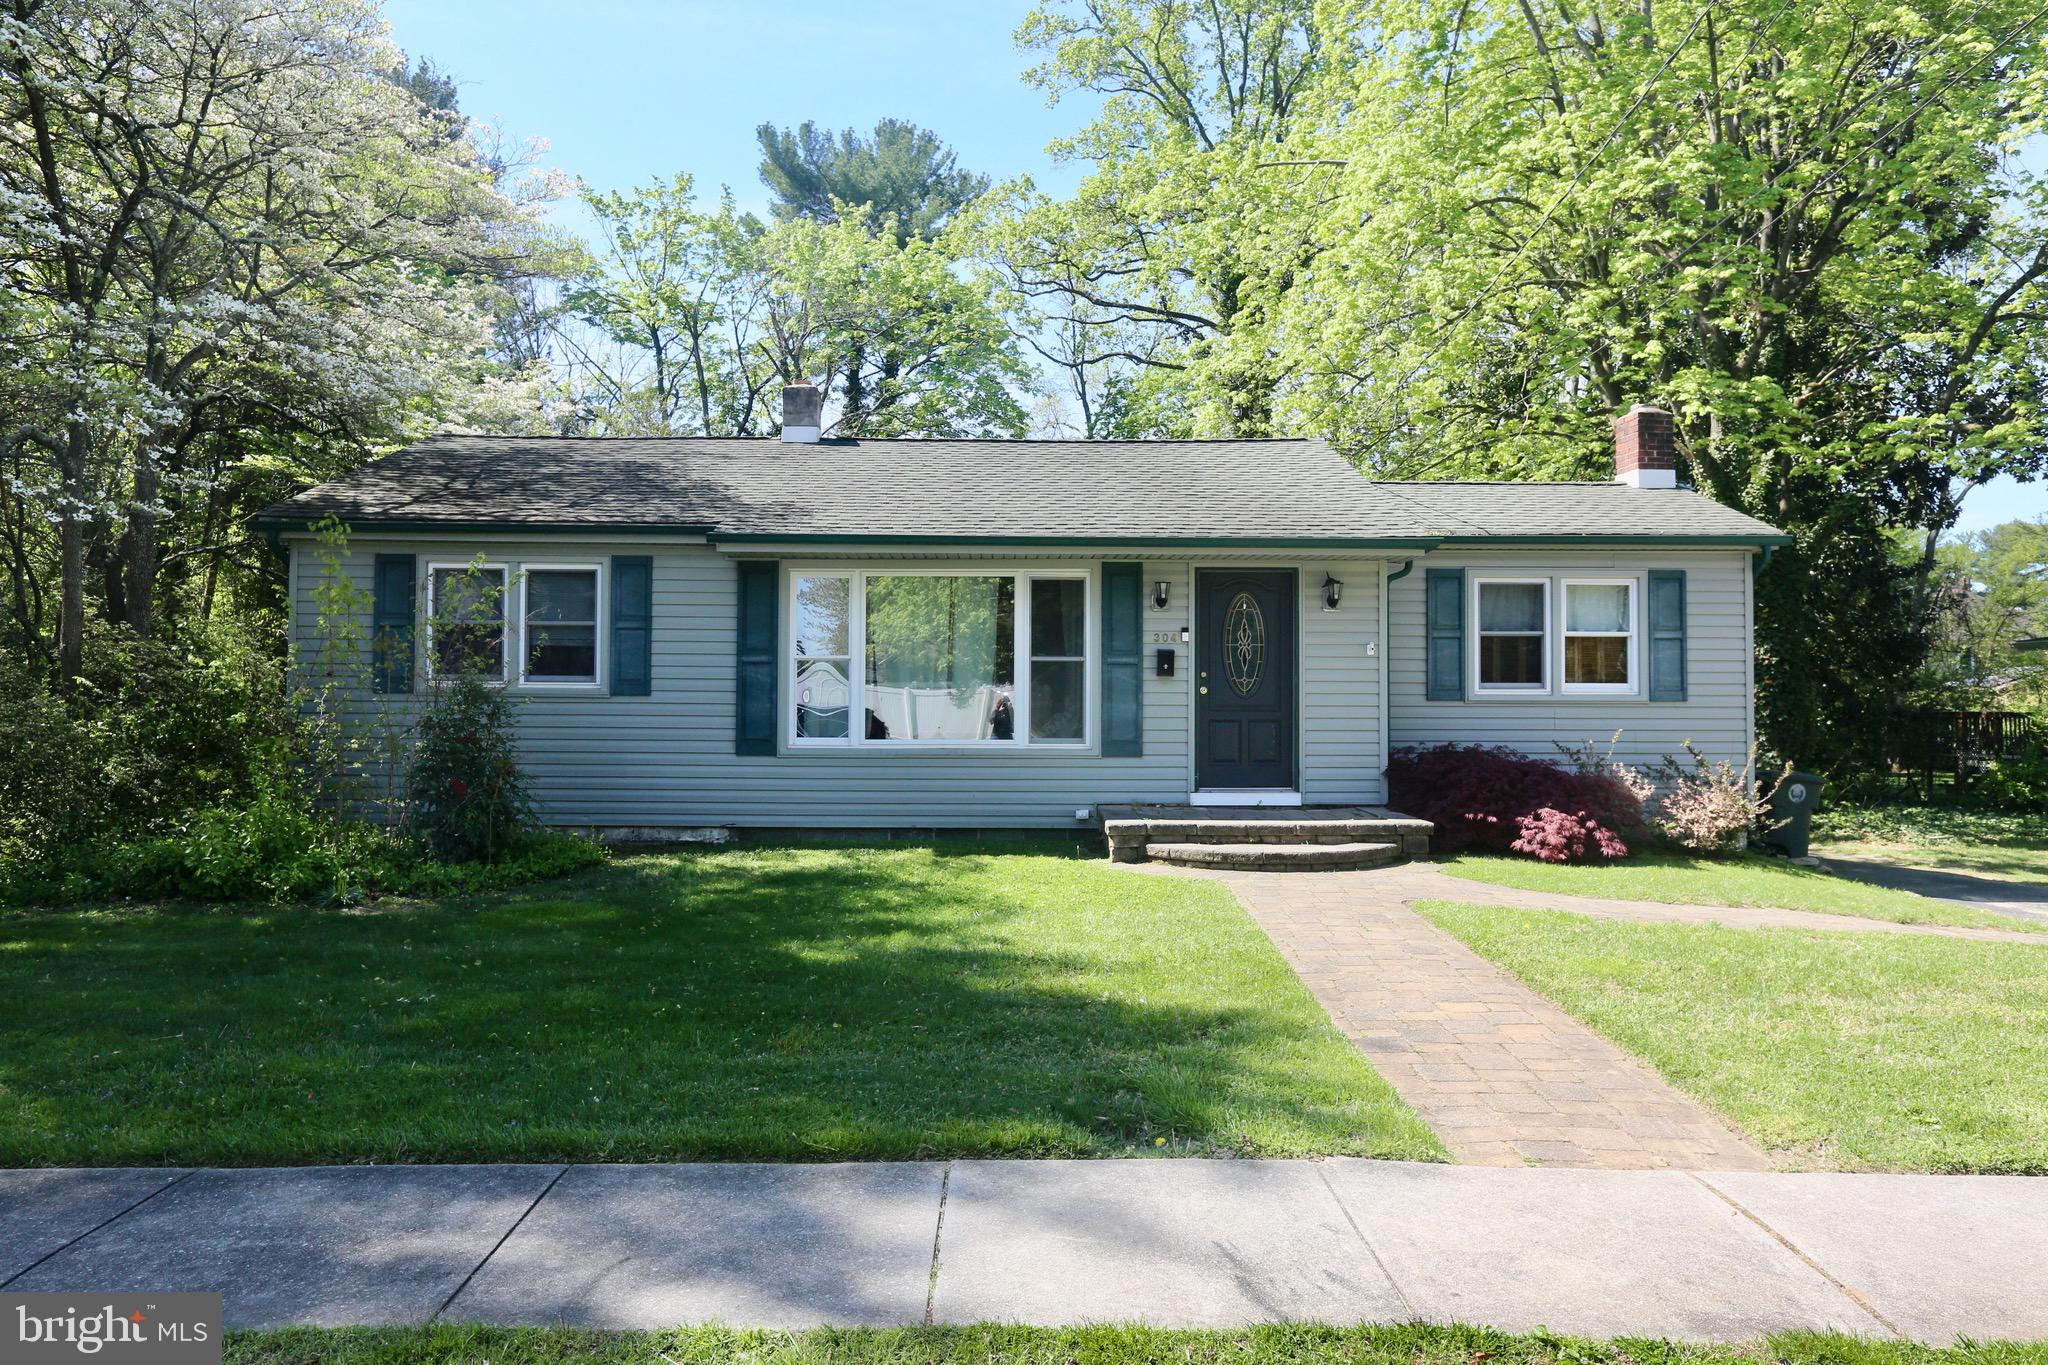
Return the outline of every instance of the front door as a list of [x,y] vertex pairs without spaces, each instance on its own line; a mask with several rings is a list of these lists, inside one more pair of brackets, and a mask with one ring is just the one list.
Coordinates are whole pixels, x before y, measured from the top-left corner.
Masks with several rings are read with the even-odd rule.
[[1291,570],[1201,570],[1196,576],[1196,787],[1213,790],[1292,789],[1295,784],[1295,716],[1296,614],[1295,573]]

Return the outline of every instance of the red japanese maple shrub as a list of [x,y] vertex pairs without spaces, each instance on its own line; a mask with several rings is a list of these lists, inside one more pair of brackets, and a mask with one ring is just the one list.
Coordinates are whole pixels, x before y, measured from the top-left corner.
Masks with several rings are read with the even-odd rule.
[[1624,838],[1644,828],[1642,800],[1614,776],[1597,772],[1578,772],[1506,747],[1446,744],[1396,750],[1387,769],[1390,804],[1404,813],[1432,821],[1437,826],[1432,845],[1439,851],[1454,852],[1469,848],[1518,853],[1517,841],[1524,838],[1520,820],[1546,810],[1582,813],[1622,850],[1602,856],[1625,856]]
[[1509,845],[1510,849],[1549,863],[1567,863],[1626,857],[1628,849],[1622,840],[1584,812],[1571,813],[1545,806],[1533,814],[1516,817],[1520,836]]

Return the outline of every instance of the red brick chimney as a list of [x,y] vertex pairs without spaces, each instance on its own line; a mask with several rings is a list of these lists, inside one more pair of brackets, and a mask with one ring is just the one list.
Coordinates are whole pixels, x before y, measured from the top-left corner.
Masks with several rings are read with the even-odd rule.
[[1668,410],[1639,403],[1614,420],[1616,482],[1643,488],[1673,488],[1677,486],[1677,455],[1673,415]]

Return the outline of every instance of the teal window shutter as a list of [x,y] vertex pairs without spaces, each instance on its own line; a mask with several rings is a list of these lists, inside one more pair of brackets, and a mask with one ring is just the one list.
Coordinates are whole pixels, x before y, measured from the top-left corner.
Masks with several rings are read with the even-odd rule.
[[1143,565],[1135,562],[1105,562],[1101,569],[1102,662],[1101,667],[1102,711],[1101,753],[1105,756],[1142,756],[1142,655]]
[[1650,701],[1684,701],[1687,697],[1686,597],[1686,573],[1681,570],[1652,570],[1647,574],[1648,696]]
[[778,679],[779,675],[779,562],[754,560],[738,564],[737,679],[735,753],[742,755],[773,755],[776,751]]
[[1465,571],[1460,568],[1431,568],[1426,571],[1426,699],[1456,701],[1464,699],[1464,633]]
[[416,560],[412,554],[376,554],[373,567],[372,688],[377,693],[409,693],[412,689],[417,591]]
[[652,560],[650,556],[613,556],[611,560],[611,623],[610,694],[616,696],[646,696],[651,694],[651,594]]

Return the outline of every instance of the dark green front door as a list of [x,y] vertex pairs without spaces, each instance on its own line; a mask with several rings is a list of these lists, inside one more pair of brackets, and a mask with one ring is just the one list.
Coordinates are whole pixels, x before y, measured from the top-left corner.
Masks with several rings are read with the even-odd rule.
[[1291,789],[1295,786],[1296,648],[1295,573],[1290,570],[1201,570],[1196,578],[1196,787],[1201,790]]

